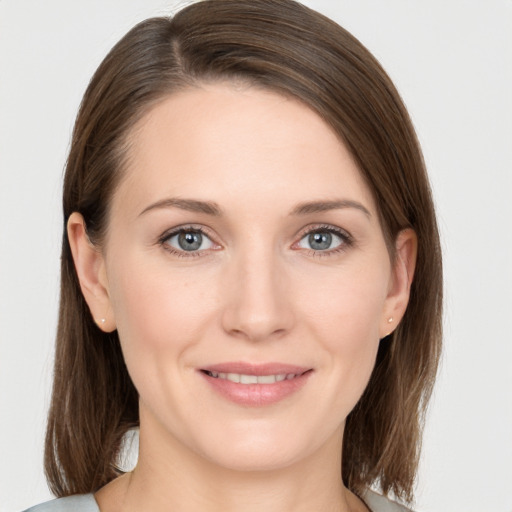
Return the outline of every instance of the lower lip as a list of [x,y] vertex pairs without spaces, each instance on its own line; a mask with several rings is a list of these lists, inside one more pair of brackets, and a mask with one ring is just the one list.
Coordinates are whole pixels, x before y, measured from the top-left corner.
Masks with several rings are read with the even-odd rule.
[[214,390],[230,401],[237,404],[247,406],[256,407],[269,405],[277,403],[300,390],[306,383],[312,372],[308,371],[301,375],[293,378],[270,384],[241,384],[225,379],[212,377],[203,372],[199,372],[202,376]]

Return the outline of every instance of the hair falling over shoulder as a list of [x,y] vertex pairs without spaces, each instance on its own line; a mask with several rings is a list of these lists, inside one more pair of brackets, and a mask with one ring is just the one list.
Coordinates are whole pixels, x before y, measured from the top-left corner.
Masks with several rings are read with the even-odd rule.
[[138,424],[138,396],[126,368],[116,332],[105,334],[96,326],[80,290],[66,233],[66,222],[73,211],[83,214],[90,241],[100,249],[105,234],[110,200],[121,178],[130,129],[155,103],[174,92],[205,81],[238,80],[296,98],[318,113],[348,146],[374,196],[390,251],[397,234],[404,228],[413,227],[418,237],[417,265],[407,312],[396,331],[381,341],[376,366],[365,393],[347,420],[344,437],[342,477],[346,485],[356,493],[372,484],[410,501],[418,463],[423,418],[436,374],[441,349],[442,273],[440,244],[431,192],[422,156],[410,118],[396,90],[381,66],[359,41],[334,22],[292,0],[204,0],[184,8],[173,17],[152,18],[135,26],[111,51],[98,68],[87,89],[77,117],[65,173],[63,200],[64,226],[61,266],[61,291],[53,390],[46,438],[45,469],[51,489],[58,496],[94,492],[120,474],[119,457],[124,435]]

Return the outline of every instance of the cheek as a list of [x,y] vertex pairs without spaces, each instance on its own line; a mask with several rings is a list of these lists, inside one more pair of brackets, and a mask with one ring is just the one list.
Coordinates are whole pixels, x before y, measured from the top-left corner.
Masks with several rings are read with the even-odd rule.
[[190,272],[169,271],[169,265],[144,264],[143,257],[131,260],[126,260],[112,267],[113,275],[110,284],[112,303],[123,354],[128,371],[142,401],[155,417],[159,417],[163,423],[179,430],[181,421],[187,421],[183,416],[188,410],[184,404],[183,383],[190,378],[190,356],[205,337],[205,331],[211,323],[214,286],[205,286],[205,280]]
[[157,361],[166,354],[171,354],[175,357],[200,339],[209,315],[209,304],[214,304],[209,287],[202,286],[202,281],[185,272],[170,272],[166,265],[145,265],[142,257],[113,266],[113,277],[110,281],[111,299],[118,331],[128,366],[132,361],[137,365],[145,359],[153,359]]
[[389,275],[384,264],[374,264],[373,269],[369,265],[361,270],[348,266],[330,274],[326,279],[313,275],[309,278],[309,283],[302,282],[300,288],[296,292],[301,298],[301,309],[305,317],[309,319],[309,323],[322,333],[319,338],[335,345],[331,348],[341,345],[357,350],[366,341],[376,341],[379,337],[379,328],[386,300],[389,280]]
[[311,283],[310,292],[302,297],[302,311],[307,327],[312,332],[312,336],[321,346],[328,357],[326,363],[333,392],[344,391],[335,399],[340,402],[339,406],[347,414],[353,408],[366,387],[374,366],[379,343],[379,329],[387,294],[389,272],[385,271],[387,266],[376,264],[374,270],[358,272],[355,268],[342,269],[329,280],[321,281],[322,285]]

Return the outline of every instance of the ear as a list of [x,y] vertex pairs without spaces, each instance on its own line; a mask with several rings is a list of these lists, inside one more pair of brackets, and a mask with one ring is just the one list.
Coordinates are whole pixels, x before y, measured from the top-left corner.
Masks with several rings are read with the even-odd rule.
[[112,310],[108,290],[108,285],[104,257],[102,253],[89,239],[86,232],[85,222],[81,214],[75,212],[70,215],[67,225],[67,232],[75,267],[83,295],[89,307],[92,317],[99,328],[105,332],[111,332],[116,329],[115,321]]
[[395,242],[395,259],[393,263],[392,273],[390,285],[383,312],[380,329],[380,339],[392,333],[396,328],[400,322],[406,310],[409,300],[411,284],[413,280],[416,263],[417,251],[417,236],[413,229],[408,228],[401,231],[398,235]]

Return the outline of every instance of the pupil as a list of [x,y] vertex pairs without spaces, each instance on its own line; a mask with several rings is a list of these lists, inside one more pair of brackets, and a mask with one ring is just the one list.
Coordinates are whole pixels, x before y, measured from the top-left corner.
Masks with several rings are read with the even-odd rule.
[[186,251],[191,251],[199,249],[202,243],[202,236],[200,233],[192,232],[181,232],[178,238],[178,241],[181,248]]
[[331,244],[332,239],[332,235],[329,233],[314,233],[309,235],[309,242],[312,249],[319,250],[325,250],[329,248]]

